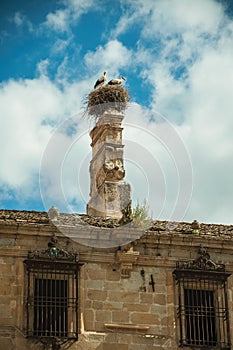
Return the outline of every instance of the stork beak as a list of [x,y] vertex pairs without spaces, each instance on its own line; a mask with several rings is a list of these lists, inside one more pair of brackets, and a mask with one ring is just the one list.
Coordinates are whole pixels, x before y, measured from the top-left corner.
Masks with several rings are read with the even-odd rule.
[[121,76],[123,80],[127,80],[122,76]]

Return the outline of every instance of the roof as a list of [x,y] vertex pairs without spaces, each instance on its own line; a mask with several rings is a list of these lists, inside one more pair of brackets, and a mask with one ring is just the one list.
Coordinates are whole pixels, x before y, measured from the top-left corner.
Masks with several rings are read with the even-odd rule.
[[[199,225],[198,232],[194,230],[192,223],[186,222],[177,222],[154,220],[146,231],[150,234],[156,233],[160,234],[167,233],[179,235],[188,235],[197,233],[201,236],[210,236],[222,238],[233,238],[233,225],[213,224],[200,223]],[[18,210],[4,210],[0,210],[0,224],[7,225],[21,224],[24,225],[49,225],[53,226],[56,222],[51,221],[47,212]],[[110,228],[120,226],[117,220],[92,217],[84,214],[66,213],[59,213],[59,219],[58,221],[59,225],[72,226],[79,224]]]

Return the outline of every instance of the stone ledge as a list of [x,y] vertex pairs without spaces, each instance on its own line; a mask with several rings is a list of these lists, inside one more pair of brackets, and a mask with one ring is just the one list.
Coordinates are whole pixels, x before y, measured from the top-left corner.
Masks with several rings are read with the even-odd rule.
[[[201,223],[199,224],[198,233],[192,229],[192,223],[186,222],[173,222],[158,220],[152,220],[150,229],[146,232],[147,238],[150,236],[154,236],[163,237],[163,235],[179,236],[186,237],[197,237],[215,239],[223,239],[230,240],[233,236],[233,225],[219,224],[213,224]],[[12,230],[21,233],[16,230],[25,230],[27,228],[34,231],[35,229],[45,231],[49,231],[53,230],[56,231],[56,227],[54,227],[52,220],[49,219],[47,212],[20,210],[14,210],[0,209],[0,222],[2,230],[5,234],[9,231],[10,234]],[[96,217],[90,217],[86,214],[64,213],[59,213],[58,224],[66,226],[68,228],[85,226],[86,225],[104,228],[113,228],[119,227],[119,221],[112,219],[107,219]],[[126,228],[129,229],[130,225]],[[54,222],[56,226],[58,225]]]
[[145,326],[137,325],[127,324],[111,323],[105,323],[104,326],[109,330],[114,330],[129,331],[142,332],[146,332],[148,331],[150,327],[149,326]]

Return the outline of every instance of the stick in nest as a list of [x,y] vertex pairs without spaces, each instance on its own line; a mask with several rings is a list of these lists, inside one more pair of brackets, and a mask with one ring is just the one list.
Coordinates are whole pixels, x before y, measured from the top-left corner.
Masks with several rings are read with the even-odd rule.
[[123,112],[127,107],[128,103],[130,100],[129,94],[127,90],[120,86],[115,86],[106,85],[97,89],[92,91],[87,97],[87,106],[86,111],[87,109],[87,114],[97,119],[105,112],[110,109],[114,109],[119,112]]

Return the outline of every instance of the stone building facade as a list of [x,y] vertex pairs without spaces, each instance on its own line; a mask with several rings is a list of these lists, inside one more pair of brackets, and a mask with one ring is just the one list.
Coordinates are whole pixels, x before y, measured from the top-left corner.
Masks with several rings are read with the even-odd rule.
[[123,158],[122,131],[121,123],[123,118],[122,111],[127,104],[127,95],[123,88],[105,87],[92,92],[89,96],[89,100],[94,99],[91,111],[96,111],[95,100],[104,97],[114,102],[99,118],[90,135],[92,140],[92,160],[90,166],[91,183],[90,200],[87,206],[87,215],[59,213],[54,206],[48,212],[0,210],[0,350],[54,349],[89,350],[177,350],[181,347],[188,349],[230,349],[233,336],[233,302],[232,297],[233,275],[233,226],[200,224],[196,222],[190,223],[180,223],[155,221],[145,226],[130,220],[131,214],[130,186],[124,180],[125,173]]
[[[231,349],[233,322],[233,304],[232,300],[233,274],[232,242],[233,226],[181,223],[174,223],[155,221],[145,232],[140,232],[131,225],[117,227],[117,220],[91,218],[85,215],[65,214],[56,213],[52,217],[43,212],[0,210],[0,259],[1,263],[0,304],[0,350],[46,349],[97,350],[177,349],[183,346],[187,349]],[[124,241],[120,248],[115,245],[119,237]]]

